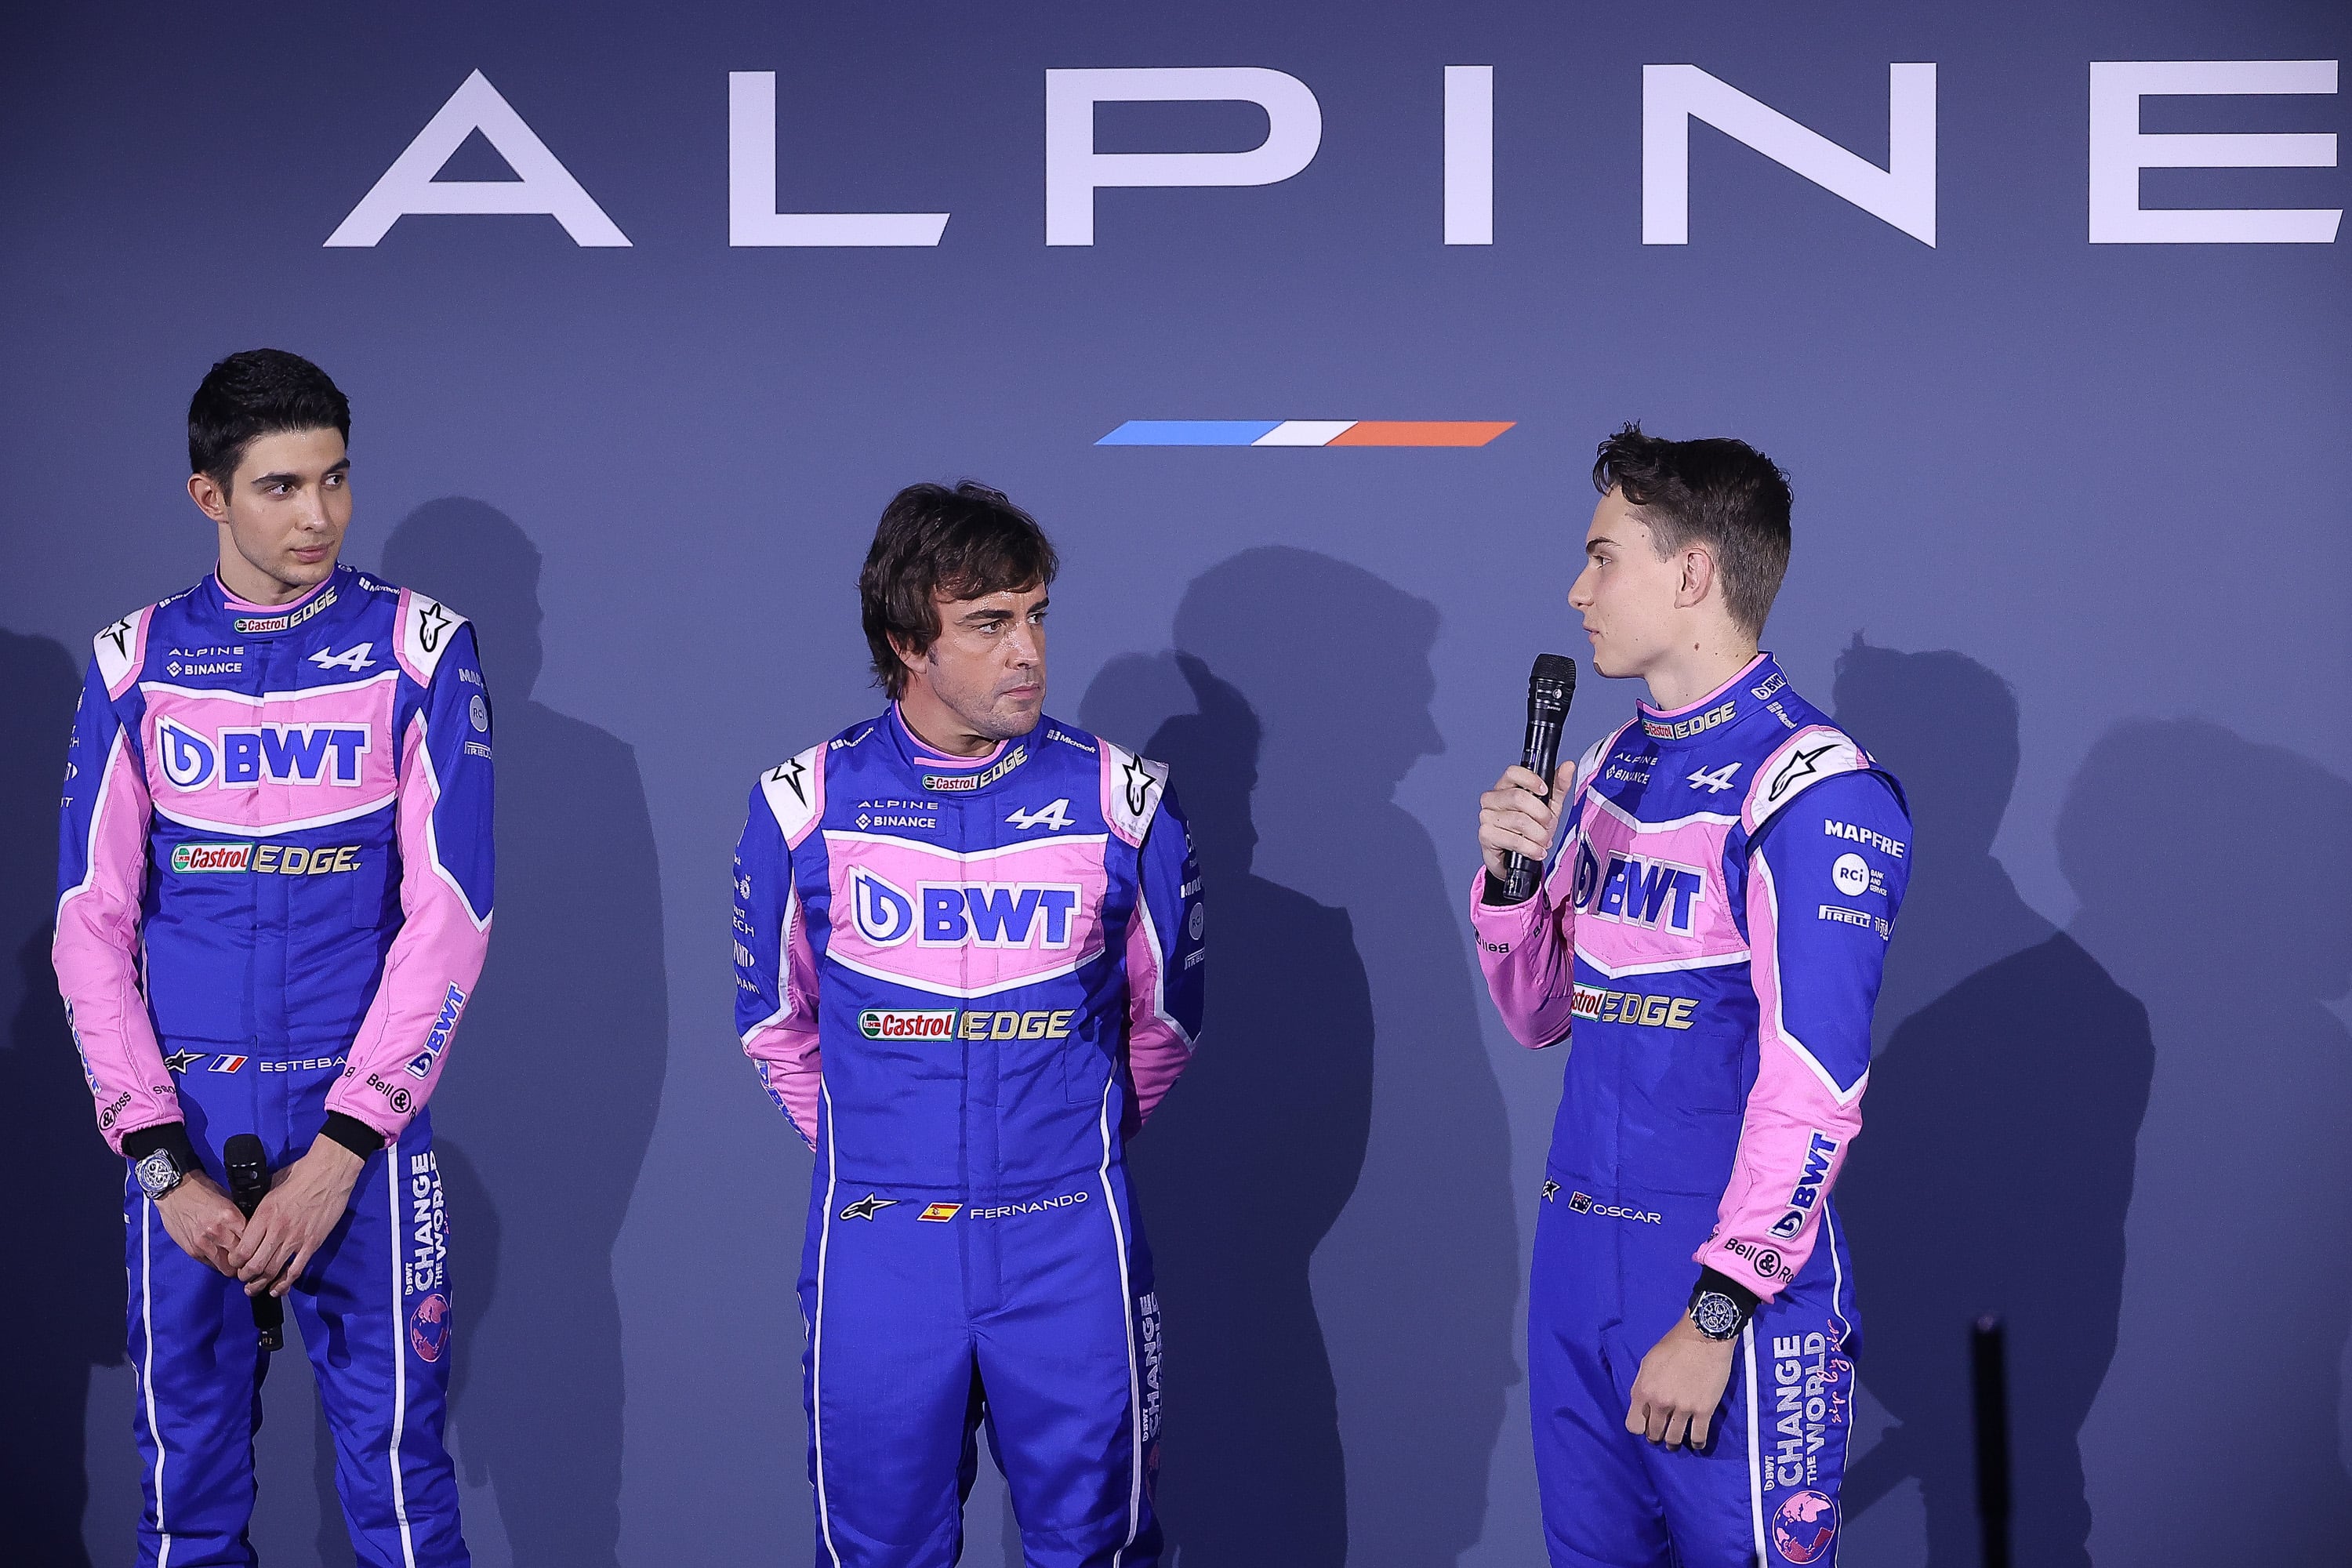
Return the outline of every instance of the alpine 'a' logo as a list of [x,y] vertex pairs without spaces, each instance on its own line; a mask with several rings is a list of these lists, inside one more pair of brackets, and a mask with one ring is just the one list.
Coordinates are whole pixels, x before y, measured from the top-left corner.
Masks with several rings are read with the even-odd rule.
[[1061,797],[1044,806],[1024,810],[1016,809],[1005,820],[1009,825],[1024,829],[1044,826],[1056,832],[1072,825],[1069,810],[1069,797]]
[[913,934],[916,926],[915,903],[910,896],[868,868],[853,868],[849,879],[853,919],[861,936],[877,947],[890,947],[901,943]]

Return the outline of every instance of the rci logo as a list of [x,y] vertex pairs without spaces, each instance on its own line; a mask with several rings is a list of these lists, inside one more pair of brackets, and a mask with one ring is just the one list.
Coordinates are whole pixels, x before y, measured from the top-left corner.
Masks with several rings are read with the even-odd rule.
[[1576,909],[1597,919],[1641,927],[1688,933],[1694,929],[1697,910],[1704,899],[1705,875],[1701,870],[1664,860],[1612,853],[1605,874],[1589,846],[1580,846],[1575,867],[1573,900]]
[[367,728],[345,724],[271,724],[223,728],[214,742],[171,720],[161,719],[155,731],[160,763],[165,777],[177,788],[192,791],[213,784],[223,788],[251,788],[262,784],[358,785],[362,781],[362,759],[372,748]]

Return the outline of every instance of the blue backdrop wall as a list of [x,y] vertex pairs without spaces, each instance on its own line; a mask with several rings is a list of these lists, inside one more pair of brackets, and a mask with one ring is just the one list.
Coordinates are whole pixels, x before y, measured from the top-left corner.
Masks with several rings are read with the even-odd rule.
[[[346,558],[446,596],[478,620],[500,724],[500,907],[490,966],[440,1100],[460,1311],[454,1432],[478,1562],[500,1565],[794,1561],[809,1549],[793,1282],[808,1159],[751,1080],[730,1028],[727,858],[752,772],[870,710],[851,582],[879,505],[912,479],[980,476],[1036,511],[1064,549],[1052,661],[1055,710],[1171,759],[1199,826],[1219,931],[1203,1051],[1135,1154],[1163,1275],[1171,1375],[1163,1501],[1182,1563],[1526,1564],[1539,1556],[1519,1349],[1526,1254],[1561,1061],[1513,1047],[1484,1002],[1459,905],[1474,860],[1474,797],[1513,752],[1528,656],[1583,647],[1565,610],[1594,441],[1620,422],[1754,440],[1794,476],[1798,549],[1767,643],[1907,782],[1918,817],[1915,889],[1893,949],[1865,1136],[1844,1185],[1868,1319],[1849,1561],[1970,1562],[1961,1332],[1979,1309],[2012,1321],[2025,1562],[2329,1561],[2350,1531],[2352,1068],[2352,731],[2347,728],[2347,279],[2336,73],[2352,20],[2328,3],[1867,5],[1204,5],[1166,8],[509,4],[47,7],[17,15],[0,74],[0,1089],[19,1179],[0,1473],[10,1534],[59,1562],[127,1563],[135,1498],[113,1165],[95,1138],[46,966],[55,784],[78,673],[95,627],[200,575],[213,535],[180,495],[185,399],[215,358],[263,343],[316,357],[352,396],[359,512]],[[283,1560],[345,1561],[300,1359],[270,1379],[260,1541]],[[1511,420],[1487,446],[1447,448],[1097,446],[1127,419]],[[1266,100],[1085,103],[1138,84],[1058,72],[1208,68],[1284,74],[1155,79],[1158,91]],[[1633,689],[1588,680],[1570,729],[1580,747],[1625,713]],[[993,1480],[974,1500],[975,1560],[1006,1552]],[[1186,166],[1087,160],[1154,152],[1232,155]],[[779,212],[914,216],[797,226]]]

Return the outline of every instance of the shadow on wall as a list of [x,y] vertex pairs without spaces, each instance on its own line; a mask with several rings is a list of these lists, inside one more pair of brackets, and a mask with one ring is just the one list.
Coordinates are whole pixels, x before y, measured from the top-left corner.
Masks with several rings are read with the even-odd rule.
[[2138,721],[2120,725],[2096,742],[2071,789],[2060,821],[2060,863],[2083,903],[2074,933],[2149,1005],[2158,1059],[2131,1219],[2131,1284],[2116,1377],[2099,1406],[2096,1492],[2129,1504],[2100,1510],[2095,1543],[2100,1560],[2118,1563],[2180,1561],[2185,1542],[2224,1543],[2232,1561],[2271,1563],[2342,1562],[2352,1532],[2352,1482],[2346,1475],[2341,1366],[2352,1321],[2352,1237],[2342,1210],[2352,1184],[2352,1035],[2326,1005],[2352,984],[2352,784],[2305,757],[2201,721]]
[[1129,655],[1111,662],[1088,689],[1078,716],[1085,728],[1119,739],[1149,735],[1144,752],[1170,764],[1176,795],[1190,821],[1214,924],[1213,975],[1201,1052],[1134,1146],[1130,1161],[1143,1202],[1171,1365],[1159,1502],[1179,1563],[1336,1568],[1348,1557],[1347,1492],[1333,1372],[1309,1282],[1309,1260],[1347,1203],[1363,1163],[1371,1110],[1373,1024],[1369,986],[1346,914],[1252,873],[1260,725],[1244,698],[1192,657]]
[[[1291,1143],[1303,1185],[1242,1191],[1233,1201],[1271,1209],[1266,1245],[1312,1249],[1313,1303],[1329,1358],[1345,1472],[1345,1541],[1318,1520],[1307,1541],[1280,1554],[1239,1540],[1198,1552],[1202,1563],[1346,1559],[1360,1568],[1449,1564],[1482,1536],[1490,1458],[1502,1428],[1506,1389],[1520,1375],[1510,1346],[1518,1272],[1502,1092],[1485,1053],[1457,899],[1423,826],[1392,799],[1400,780],[1443,744],[1430,712],[1436,609],[1350,563],[1304,550],[1270,546],[1232,556],[1190,584],[1176,614],[1175,647],[1200,668],[1202,721],[1167,738],[1206,746],[1235,843],[1202,846],[1212,864],[1237,865],[1253,832],[1255,858],[1233,916],[1218,905],[1202,1081],[1306,1098],[1296,1116],[1250,1105],[1230,1127],[1207,1104],[1192,1111],[1201,1142]],[[1209,1497],[1181,1517],[1176,1475],[1179,1450],[1193,1440],[1178,1408],[1189,1378],[1222,1378],[1207,1352],[1181,1361],[1171,1296],[1171,1530],[1221,1532]],[[1237,698],[1263,728],[1248,812],[1239,808],[1236,738],[1212,732]],[[1301,1453],[1299,1486],[1327,1488],[1312,1501],[1329,1517],[1327,1447]],[[1188,1205],[1171,1171],[1146,1192],[1147,1217]],[[1276,1389],[1319,1401],[1319,1370],[1310,1362]],[[1370,1002],[1370,1096],[1365,1085],[1359,973]],[[1271,1063],[1235,1062],[1215,1078],[1220,1052],[1271,1053]],[[1345,1208],[1317,1244],[1322,1215],[1344,1196]],[[1294,1308],[1293,1342],[1311,1344]]]
[[389,536],[381,569],[387,579],[444,597],[474,621],[495,711],[498,887],[490,955],[433,1108],[447,1194],[460,1338],[452,1430],[467,1484],[491,1483],[518,1568],[597,1568],[616,1563],[623,1435],[622,1324],[610,1261],[656,1120],[666,1070],[667,1011],[657,858],[640,773],[632,748],[609,733],[531,699],[541,663],[539,552],[513,520],[480,501],[448,498],[416,509]]
[[[1913,876],[1877,1012],[1886,1045],[1874,1063],[1859,1138],[1836,1196],[1852,1235],[1864,1319],[1860,1376],[1900,1424],[1853,1464],[1846,1504],[1857,1515],[1907,1478],[1916,1477],[1925,1500],[1930,1568],[1961,1568],[1979,1561],[1966,1332],[1974,1313],[1997,1310],[2007,1320],[2013,1439],[2015,1559],[2021,1568],[2086,1564],[2090,1515],[2077,1437],[2116,1353],[2135,1152],[2154,1064],[2147,1011],[2075,941],[2026,907],[1991,850],[2020,760],[2017,700],[1997,675],[1958,652],[1905,653],[1857,644],[1840,659],[1836,715],[1905,784],[1914,818]],[[2062,848],[2090,810],[2080,787],[2062,826]]]
[[[120,1365],[124,1354],[123,1165],[101,1142],[51,967],[59,790],[79,685],[79,661],[51,639],[0,631],[0,1018],[7,1019],[5,1048],[0,1048],[0,1102],[9,1116],[9,1155],[26,1199],[13,1205],[11,1252],[33,1267],[0,1295],[0,1345],[5,1345],[5,1418],[0,1418],[0,1516],[8,1560],[79,1568],[90,1562],[83,1543],[85,1424],[92,1367]],[[111,1435],[127,1457],[132,1441],[126,1410],[123,1426]],[[111,1521],[113,1539],[127,1543],[134,1521]]]

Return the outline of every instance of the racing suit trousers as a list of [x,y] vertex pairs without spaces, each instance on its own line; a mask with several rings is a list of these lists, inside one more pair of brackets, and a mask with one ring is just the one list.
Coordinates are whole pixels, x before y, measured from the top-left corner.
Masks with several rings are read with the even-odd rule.
[[1727,1388],[1703,1451],[1664,1448],[1624,1429],[1633,1385],[1643,1357],[1685,1312],[1697,1267],[1690,1259],[1715,1226],[1715,1200],[1622,1191],[1554,1172],[1539,1210],[1531,1275],[1529,1322],[1530,1400],[1539,1492],[1548,1549],[1553,1568],[1803,1568],[1834,1562],[1858,1331],[1843,1237],[1832,1209],[1823,1237],[1794,1281],[1759,1310],[1737,1343]]
[[950,1568],[962,1550],[962,1505],[977,1472],[976,1430],[983,1424],[1008,1489],[1030,1568],[1153,1568],[1162,1543],[1151,1497],[1160,1407],[1160,1336],[1148,1251],[1137,1231],[1124,1167],[1117,1162],[1051,1188],[978,1205],[939,1201],[940,1194],[846,1187],[830,1179],[822,1152],[812,1196],[800,1296],[808,1330],[803,1363],[820,1568]]
[[[285,1300],[289,1333],[299,1329],[336,1447],[335,1479],[356,1557],[366,1568],[447,1568],[470,1563],[460,1531],[456,1476],[443,1442],[450,1331],[440,1184],[431,1152],[429,1119],[418,1117],[394,1150],[369,1156],[354,1185],[349,1209]],[[203,1568],[256,1563],[247,1531],[256,1496],[253,1443],[267,1363],[242,1286],[185,1255],[133,1179],[126,1184],[129,1356],[138,1375],[133,1425],[142,1461],[145,1507],[139,1535],[142,1568]],[[208,1173],[219,1181],[227,1129],[191,1121]],[[273,1170],[301,1151],[269,1147]]]

